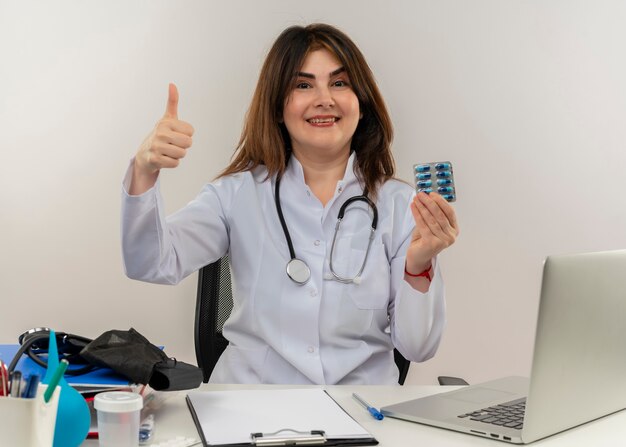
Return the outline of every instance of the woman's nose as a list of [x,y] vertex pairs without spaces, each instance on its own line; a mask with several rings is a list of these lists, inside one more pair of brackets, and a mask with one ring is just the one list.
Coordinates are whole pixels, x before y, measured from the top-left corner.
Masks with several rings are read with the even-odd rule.
[[325,107],[325,108],[334,106],[335,102],[332,95],[331,90],[327,87],[322,87],[317,90],[318,94],[316,98],[316,106]]

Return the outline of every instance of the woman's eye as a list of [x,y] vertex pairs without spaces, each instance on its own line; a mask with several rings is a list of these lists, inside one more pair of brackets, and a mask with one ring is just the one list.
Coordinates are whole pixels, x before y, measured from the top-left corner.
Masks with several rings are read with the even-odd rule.
[[343,80],[335,80],[332,85],[335,87],[348,87],[349,85],[347,81]]
[[310,88],[310,84],[309,84],[305,82],[301,82],[296,84],[296,89],[306,89]]

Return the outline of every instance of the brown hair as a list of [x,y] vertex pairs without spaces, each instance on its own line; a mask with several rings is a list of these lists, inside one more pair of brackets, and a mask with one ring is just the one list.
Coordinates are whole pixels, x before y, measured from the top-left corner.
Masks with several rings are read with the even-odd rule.
[[236,151],[230,164],[218,177],[249,170],[261,165],[266,165],[269,177],[283,174],[291,144],[290,137],[282,120],[284,105],[293,87],[293,83],[309,52],[325,48],[337,57],[346,71],[358,100],[362,116],[351,140],[351,150],[356,152],[356,166],[355,173],[374,199],[379,186],[394,175],[394,163],[390,147],[393,136],[393,129],[386,107],[370,69],[361,52],[349,37],[339,30],[327,24],[312,24],[306,27],[296,26],[288,28],[280,34],[265,59]]

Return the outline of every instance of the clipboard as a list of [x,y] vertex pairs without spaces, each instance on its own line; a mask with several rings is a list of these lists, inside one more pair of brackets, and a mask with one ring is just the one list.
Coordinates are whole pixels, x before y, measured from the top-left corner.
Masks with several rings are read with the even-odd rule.
[[311,389],[245,390],[213,391],[194,391],[187,394],[186,401],[204,447],[289,446],[309,445],[322,446],[354,446],[377,445],[378,441],[337,404],[327,392],[319,387]]

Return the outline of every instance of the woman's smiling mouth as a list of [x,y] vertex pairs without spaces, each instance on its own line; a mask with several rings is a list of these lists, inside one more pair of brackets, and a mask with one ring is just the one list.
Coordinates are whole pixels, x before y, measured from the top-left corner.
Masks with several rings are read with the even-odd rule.
[[318,116],[305,120],[308,122],[313,125],[318,126],[328,126],[332,125],[340,119],[339,117],[331,116]]

